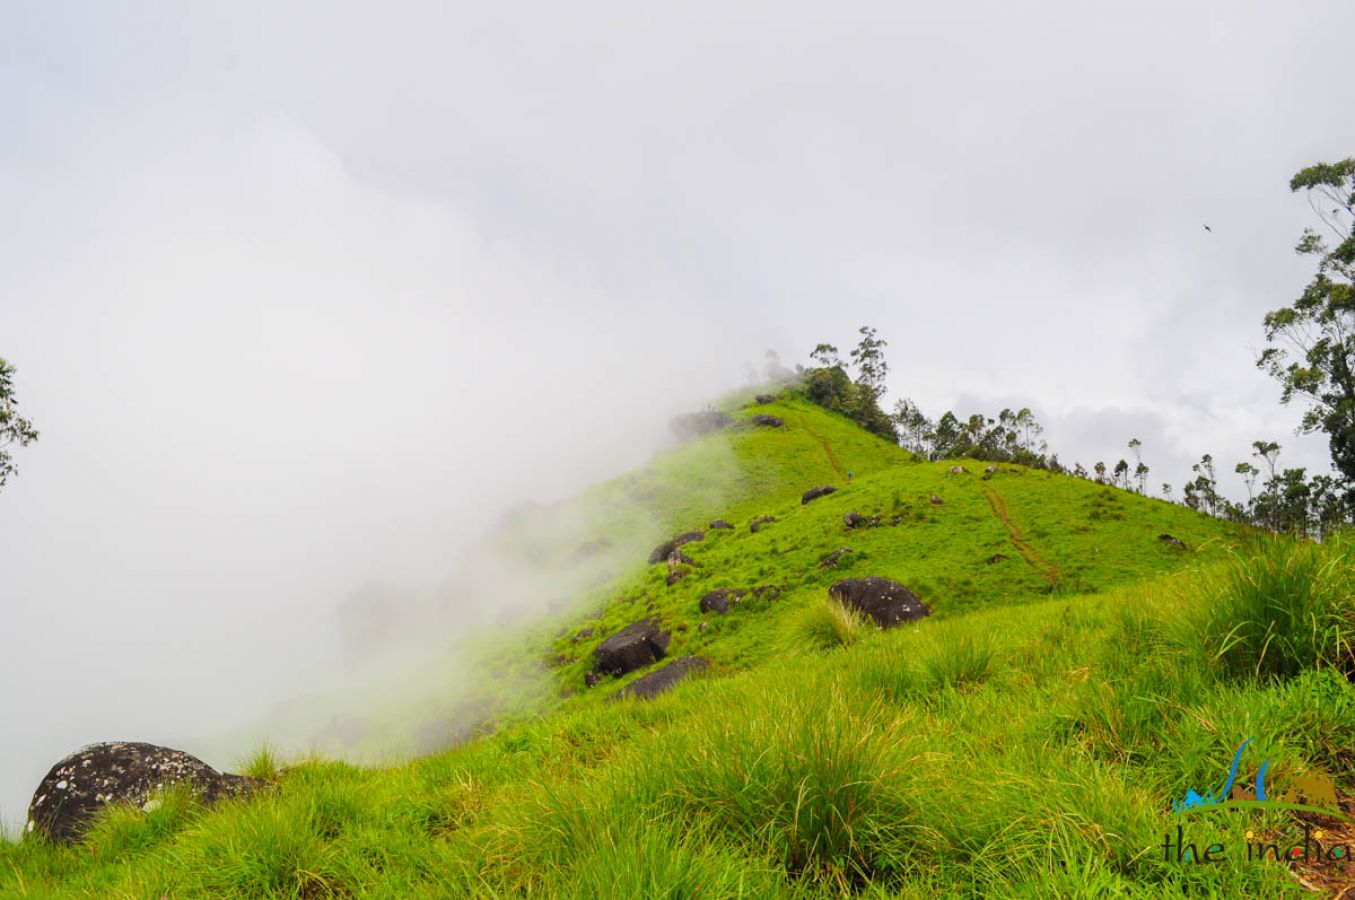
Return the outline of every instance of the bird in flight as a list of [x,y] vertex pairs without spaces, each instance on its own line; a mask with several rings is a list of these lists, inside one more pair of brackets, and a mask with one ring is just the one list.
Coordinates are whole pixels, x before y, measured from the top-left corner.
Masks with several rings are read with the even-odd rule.
[[1212,233],[1212,229],[1208,224],[1204,224],[1203,227],[1205,231]]

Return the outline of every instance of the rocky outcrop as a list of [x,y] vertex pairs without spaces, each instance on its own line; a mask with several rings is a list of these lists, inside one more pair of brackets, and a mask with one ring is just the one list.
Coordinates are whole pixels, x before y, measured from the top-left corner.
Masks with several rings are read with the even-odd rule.
[[819,498],[830,494],[836,492],[837,488],[833,486],[821,486],[806,490],[802,496],[802,506],[812,501]]
[[34,794],[28,810],[26,831],[40,833],[55,841],[68,843],[79,840],[84,830],[99,811],[110,804],[130,804],[147,812],[154,808],[156,792],[175,785],[188,784],[201,802],[212,803],[225,798],[246,795],[265,785],[263,781],[217,771],[199,759],[182,751],[141,742],[108,742],[87,746],[61,760],[43,778]]
[[835,583],[829,590],[830,597],[847,608],[853,609],[869,617],[881,628],[890,628],[905,622],[914,621],[930,614],[931,610],[916,594],[902,585],[889,579],[877,577],[843,579]]
[[610,700],[617,700],[626,698],[641,699],[650,699],[670,689],[693,673],[707,669],[710,663],[705,657],[687,656],[678,658],[659,669],[643,676],[621,689]]
[[709,613],[726,614],[732,606],[737,605],[747,592],[743,589],[719,589],[711,591],[704,595],[699,602],[699,608],[702,613]]
[[708,527],[712,530],[731,530],[735,527],[724,519],[716,519],[711,522]]
[[705,533],[699,530],[692,530],[678,535],[671,539],[662,543],[654,548],[648,558],[648,564],[655,564],[666,561],[678,547],[688,543],[700,541],[705,538]]
[[1162,542],[1167,546],[1174,549],[1185,550],[1188,548],[1185,542],[1167,533],[1158,534],[1158,540]]
[[617,676],[647,666],[664,657],[671,635],[660,630],[657,620],[646,618],[627,626],[600,643],[594,650],[595,669],[602,674]]
[[767,414],[757,414],[750,419],[755,425],[769,427],[783,427],[784,421],[779,417]]

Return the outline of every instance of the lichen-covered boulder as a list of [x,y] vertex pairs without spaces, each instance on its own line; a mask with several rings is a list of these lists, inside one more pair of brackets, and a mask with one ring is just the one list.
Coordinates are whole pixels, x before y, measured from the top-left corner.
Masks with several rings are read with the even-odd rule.
[[620,690],[610,699],[615,700],[625,698],[650,699],[670,689],[679,682],[693,673],[706,669],[710,661],[702,657],[688,656],[678,658],[659,669],[637,679]]
[[600,643],[594,650],[595,669],[604,674],[619,676],[646,666],[664,657],[671,635],[661,630],[653,618],[645,618],[627,626]]
[[806,490],[802,496],[802,506],[812,501],[835,492],[837,488],[833,486],[821,486]]
[[881,577],[841,579],[829,589],[830,597],[844,606],[868,616],[881,628],[889,628],[905,622],[914,621],[930,614],[931,610],[915,593],[897,582]]
[[28,810],[26,832],[40,833],[57,842],[73,842],[79,840],[84,829],[99,811],[109,804],[131,804],[146,811],[156,792],[176,785],[188,783],[201,801],[211,803],[224,798],[244,795],[264,786],[264,782],[242,776],[218,772],[199,759],[182,751],[140,742],[107,742],[87,746],[61,760],[44,777],[35,791]]

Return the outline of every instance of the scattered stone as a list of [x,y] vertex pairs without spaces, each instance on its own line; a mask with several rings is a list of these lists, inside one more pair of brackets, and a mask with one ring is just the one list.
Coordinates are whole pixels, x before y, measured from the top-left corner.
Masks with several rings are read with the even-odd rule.
[[680,565],[695,566],[697,565],[696,561],[691,557],[679,550],[674,550],[666,560],[670,568],[675,568]]
[[666,561],[677,548],[687,543],[702,541],[705,537],[705,533],[699,530],[693,530],[678,535],[671,539],[662,543],[654,548],[648,558],[648,564],[654,564]]
[[778,585],[763,585],[753,588],[753,594],[756,599],[769,602],[777,600],[781,595],[782,591],[782,587]]
[[898,583],[886,578],[870,577],[845,579],[836,582],[829,590],[830,597],[844,606],[858,611],[868,616],[881,628],[889,628],[905,622],[917,620],[930,614],[931,609],[910,590]]
[[[671,570],[666,577],[665,582],[667,586],[671,586],[689,575],[691,571],[690,567],[679,567]],[[653,607],[652,602],[646,605],[646,609],[652,611]]]
[[732,605],[736,605],[747,592],[743,589],[719,589],[708,592],[699,600],[699,608],[702,613],[717,613],[722,615],[727,613]]
[[802,506],[820,497],[836,492],[837,488],[833,486],[822,486],[809,489],[802,496]]
[[1174,549],[1186,550],[1188,548],[1185,542],[1167,533],[1158,534],[1158,540],[1170,547]]
[[676,417],[669,422],[670,431],[680,439],[685,440],[724,429],[733,425],[735,421],[731,416],[724,412],[710,410],[701,412],[687,414]]
[[758,414],[752,417],[752,421],[755,425],[770,427],[783,427],[784,421],[779,417],[767,414]]
[[943,505],[945,501],[940,497],[933,494],[930,498],[930,504],[936,506]]
[[724,519],[716,519],[709,524],[709,529],[714,530],[720,530],[722,529],[731,530],[735,527]]
[[568,660],[564,654],[556,654],[552,667],[557,668],[566,664]]
[[57,842],[69,843],[78,841],[92,818],[108,804],[132,804],[146,812],[153,807],[153,793],[172,785],[189,784],[200,801],[210,803],[227,798],[247,795],[267,784],[261,780],[219,772],[197,758],[181,751],[141,742],[107,742],[87,746],[59,761],[40,782],[28,810],[26,832],[38,832]]
[[758,394],[755,398],[757,404],[766,404],[774,402],[776,400],[776,396],[771,394]]
[[657,620],[653,618],[645,618],[625,627],[602,642],[594,649],[595,668],[599,673],[616,676],[641,668],[663,658],[670,639],[670,634],[660,630]]
[[844,547],[830,553],[823,558],[820,563],[820,568],[836,568],[844,555],[854,552],[852,548]]
[[1009,559],[1009,557],[1001,553],[996,553],[987,559],[988,564],[995,564]]
[[891,520],[891,526],[897,526],[901,523],[903,519],[903,515],[894,515]]
[[685,633],[688,629],[688,625],[685,622],[678,625],[675,629],[679,632]]
[[998,468],[993,465],[987,465],[984,470],[985,474],[991,475],[998,472]]
[[600,682],[601,677],[596,671],[587,671],[584,676],[584,680],[586,688],[593,688]]
[[952,467],[948,470],[950,474],[960,475],[963,474],[969,474],[969,471],[964,467],[960,465],[957,465]]
[[844,514],[844,524],[849,529],[878,526],[880,522],[880,516],[867,517],[855,511]]
[[764,525],[776,522],[776,516],[765,515],[754,518],[750,523],[750,533],[757,533]]
[[698,627],[698,631],[703,632],[708,629],[708,624],[706,621],[702,621]]
[[571,643],[576,644],[581,640],[591,637],[595,633],[595,629],[590,626],[582,629],[571,638]]
[[650,699],[669,690],[675,685],[693,673],[709,668],[709,660],[701,657],[687,656],[678,658],[664,666],[635,680],[613,695],[609,700],[616,700],[625,698],[642,699]]
[[981,480],[986,482],[992,479],[992,474],[985,474],[981,476]]

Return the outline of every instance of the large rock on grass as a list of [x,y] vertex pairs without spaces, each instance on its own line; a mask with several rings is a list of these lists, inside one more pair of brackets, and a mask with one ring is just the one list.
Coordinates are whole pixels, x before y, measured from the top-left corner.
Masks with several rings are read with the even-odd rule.
[[654,548],[648,558],[648,564],[654,564],[667,561],[677,548],[687,543],[702,541],[705,537],[705,533],[700,530],[692,530],[678,535],[669,540],[662,543]]
[[100,810],[110,804],[130,804],[146,811],[157,791],[187,783],[202,802],[211,803],[224,798],[245,795],[262,786],[264,782],[242,776],[218,772],[199,759],[182,751],[140,742],[108,742],[87,746],[57,762],[41,781],[29,806],[26,831],[40,833],[55,841],[68,843],[79,840],[85,828]]
[[709,592],[702,597],[699,602],[699,608],[702,613],[708,613],[727,614],[732,605],[737,604],[747,592],[743,589],[718,589]]
[[835,492],[837,488],[833,486],[821,486],[806,490],[802,496],[802,506],[812,501]]
[[618,691],[611,699],[615,700],[624,698],[649,699],[669,690],[679,682],[693,673],[706,669],[710,661],[702,657],[686,656],[674,660],[656,671],[646,674]]
[[664,657],[671,635],[662,631],[654,619],[646,618],[631,624],[601,642],[594,650],[595,668],[599,673],[617,676],[648,666]]
[[767,414],[758,414],[753,416],[751,421],[756,425],[777,428],[784,426],[784,421],[779,417]]
[[931,610],[915,593],[897,582],[881,577],[841,579],[829,589],[830,597],[844,606],[868,616],[881,628],[889,628],[903,623],[920,619],[930,614]]

